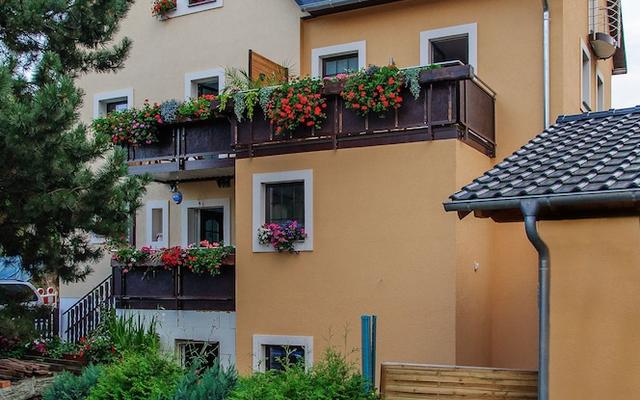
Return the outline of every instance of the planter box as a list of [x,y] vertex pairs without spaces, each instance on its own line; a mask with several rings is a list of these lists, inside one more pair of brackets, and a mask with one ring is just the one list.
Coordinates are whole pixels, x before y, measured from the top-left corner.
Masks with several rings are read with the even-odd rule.
[[118,263],[112,262],[114,281],[114,293],[116,300],[116,308],[150,309],[193,310],[235,311],[235,254],[227,258],[221,267],[221,274],[214,276],[207,273],[197,274],[185,268],[177,268],[170,270],[165,270],[162,266],[150,264],[137,266],[122,274],[122,268]]

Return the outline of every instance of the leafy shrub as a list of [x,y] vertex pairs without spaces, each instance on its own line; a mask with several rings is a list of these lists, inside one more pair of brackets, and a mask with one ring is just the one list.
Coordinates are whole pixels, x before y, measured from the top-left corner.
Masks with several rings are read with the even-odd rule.
[[95,386],[102,371],[102,368],[97,366],[89,366],[83,370],[82,375],[78,376],[68,372],[64,372],[58,375],[51,386],[43,393],[43,400],[85,400],[94,386]]
[[335,351],[330,349],[325,354],[324,358],[310,371],[306,371],[303,365],[284,362],[284,371],[269,371],[265,373],[258,373],[246,378],[240,379],[236,390],[231,393],[230,400],[260,400],[264,399],[295,400],[334,400],[338,399],[351,400],[374,400],[379,398],[373,391],[367,391],[365,381],[352,364],[348,363],[344,356]]
[[196,361],[182,378],[178,382],[173,399],[176,400],[224,400],[235,387],[237,383],[237,374],[234,368],[222,368],[217,360],[213,366],[200,372],[200,362]]
[[180,368],[172,361],[162,358],[157,351],[148,351],[144,353],[129,352],[125,354],[121,362],[113,363],[105,367],[96,385],[91,391],[86,400],[157,400],[170,398],[175,388],[176,383],[180,376]]
[[159,338],[156,329],[156,322],[153,318],[147,327],[140,315],[135,318],[133,316],[116,316],[114,311],[105,314],[105,318],[101,323],[95,335],[109,337],[115,349],[118,353],[133,352],[157,352],[159,348]]

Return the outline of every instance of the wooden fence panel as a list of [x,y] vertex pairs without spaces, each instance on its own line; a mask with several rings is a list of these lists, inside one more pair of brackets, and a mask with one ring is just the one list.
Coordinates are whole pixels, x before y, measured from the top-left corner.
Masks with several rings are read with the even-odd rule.
[[433,399],[452,400],[526,400],[537,399],[537,371],[512,370],[470,367],[457,367],[391,363],[383,363],[381,375],[381,392],[385,400]]

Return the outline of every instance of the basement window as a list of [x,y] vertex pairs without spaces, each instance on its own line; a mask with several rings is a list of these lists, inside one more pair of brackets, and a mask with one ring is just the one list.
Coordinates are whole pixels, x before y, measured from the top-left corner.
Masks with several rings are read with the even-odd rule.
[[189,368],[197,361],[199,361],[201,367],[206,368],[213,366],[215,362],[219,357],[219,343],[217,342],[194,341],[186,340],[176,340],[176,349],[181,365],[185,368]]
[[253,335],[253,368],[254,372],[264,372],[270,370],[283,370],[287,364],[293,364],[302,363],[306,369],[310,369],[313,364],[313,337],[309,336],[291,336],[269,335]]
[[280,371],[284,370],[287,365],[291,365],[304,364],[305,360],[305,350],[303,346],[270,345],[266,345],[264,349],[265,359],[264,357],[265,369],[267,371],[272,370],[276,370]]

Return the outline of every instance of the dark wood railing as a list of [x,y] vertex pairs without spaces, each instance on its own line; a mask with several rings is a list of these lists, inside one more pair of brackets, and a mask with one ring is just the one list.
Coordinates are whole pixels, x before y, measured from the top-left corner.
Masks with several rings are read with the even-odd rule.
[[405,100],[402,107],[382,117],[371,115],[365,118],[346,108],[340,95],[342,83],[325,84],[324,94],[327,99],[327,119],[320,129],[302,127],[288,136],[277,136],[259,108],[252,121],[233,122],[235,157],[242,158],[299,152],[442,139],[459,139],[490,156],[495,155],[495,94],[475,76],[471,66],[457,65],[422,72],[419,78],[421,89],[420,95],[417,99],[405,88],[401,94]]
[[217,170],[219,175],[232,175],[232,169],[234,165],[230,124],[226,118],[216,118],[211,120],[189,122],[163,127],[158,134],[159,141],[155,143],[128,147],[129,174],[135,174],[152,173],[157,180],[170,180],[209,177],[207,171],[211,172]]
[[52,307],[49,313],[44,317],[35,319],[34,323],[35,327],[38,332],[43,338],[51,340],[55,337],[59,336],[59,309]]
[[113,283],[112,276],[109,276],[66,311],[62,315],[62,320],[65,324],[64,337],[67,341],[77,342],[82,337],[91,334],[98,326],[104,317],[105,313],[110,311],[113,307],[114,303],[113,298]]
[[114,281],[114,292],[116,303],[116,308],[133,309],[205,310],[214,311],[235,311],[235,254],[225,259],[220,275],[212,276],[206,273],[196,274],[185,268],[164,269],[160,264],[151,262],[140,264],[128,269],[127,273],[122,272],[122,266],[115,261],[112,262]]

